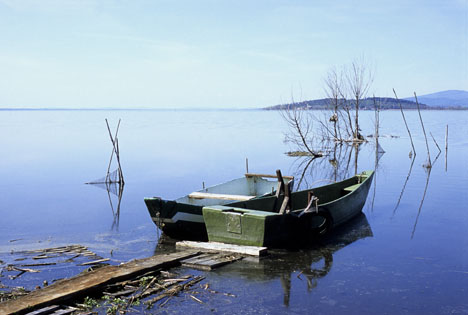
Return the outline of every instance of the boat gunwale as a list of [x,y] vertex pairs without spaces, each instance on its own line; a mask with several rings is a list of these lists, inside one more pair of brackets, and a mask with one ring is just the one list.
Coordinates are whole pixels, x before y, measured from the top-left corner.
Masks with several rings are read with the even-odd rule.
[[[366,177],[360,184],[359,182],[359,187],[342,196],[338,198],[325,203],[319,203],[318,206],[326,206],[332,204],[350,196],[356,193],[362,189],[363,185],[367,181],[373,176],[374,172],[373,170],[368,170],[370,171],[364,171],[359,174],[357,174],[352,177],[345,179],[341,181],[326,185],[322,186],[319,187],[325,189],[329,187],[329,186],[338,185],[348,180],[353,179],[357,177]],[[296,209],[291,211],[291,212],[300,211],[304,209]],[[368,175],[363,175],[363,173],[366,173],[369,172],[371,173]],[[315,188],[313,188],[309,190],[313,190]]]

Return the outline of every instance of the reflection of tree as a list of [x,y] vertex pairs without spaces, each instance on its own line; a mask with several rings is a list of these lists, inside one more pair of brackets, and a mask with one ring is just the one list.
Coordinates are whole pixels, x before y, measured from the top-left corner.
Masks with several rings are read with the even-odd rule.
[[[316,157],[300,157],[294,162],[295,166],[294,176],[297,178],[295,190],[309,189],[318,184],[323,184],[324,181],[335,182],[351,176],[351,172],[355,171],[353,175],[357,173],[357,166],[359,150],[359,146],[346,144],[340,143],[342,144],[335,143],[333,147],[330,151],[327,157],[318,158]],[[351,171],[351,165],[355,166]]]
[[296,285],[300,282],[304,283],[305,289],[309,292],[319,285],[319,280],[325,278],[332,269],[334,260],[333,256],[336,252],[349,245],[357,241],[368,237],[372,237],[373,233],[365,215],[361,213],[346,224],[335,229],[333,234],[321,240],[320,243],[310,243],[308,248],[296,251],[276,250],[270,250],[268,256],[257,261],[253,260],[243,260],[231,265],[227,268],[223,269],[223,277],[227,277],[231,276],[237,278],[241,277],[247,280],[255,281],[279,280],[283,291],[283,301],[285,306],[289,306],[292,286]]

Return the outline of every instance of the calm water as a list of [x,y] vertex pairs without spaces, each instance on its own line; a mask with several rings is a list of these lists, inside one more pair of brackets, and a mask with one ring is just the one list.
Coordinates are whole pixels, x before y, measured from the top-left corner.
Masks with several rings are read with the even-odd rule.
[[[108,257],[114,263],[152,255],[157,249],[158,233],[147,212],[142,197],[155,195],[173,199],[201,188],[202,184],[211,185],[242,176],[245,171],[245,158],[249,158],[249,171],[272,174],[279,167],[285,174],[306,175],[301,184],[303,188],[325,178],[339,178],[354,173],[356,153],[348,148],[337,149],[338,172],[334,172],[329,157],[313,161],[288,157],[283,153],[292,149],[283,141],[286,127],[278,113],[259,111],[0,111],[0,254],[0,269],[17,257],[11,251],[81,243],[103,257]],[[406,112],[415,141],[417,155],[413,165],[408,156],[411,146],[400,112],[390,111],[381,113],[381,146],[387,152],[378,160],[377,173],[362,215],[337,231],[332,238],[313,248],[296,252],[277,251],[269,258],[259,261],[242,261],[205,274],[212,290],[232,293],[235,297],[204,292],[197,296],[206,303],[201,305],[184,295],[175,298],[163,308],[168,312],[195,312],[276,313],[280,312],[305,313],[468,313],[468,179],[468,111],[424,111],[423,115],[433,162],[438,152],[429,131],[444,150],[445,125],[449,125],[449,142],[448,161],[442,151],[430,173],[422,166],[426,160],[426,148],[417,112]],[[122,165],[126,182],[119,213],[116,209],[117,198],[104,190],[84,183],[105,176],[112,147],[105,126],[105,117],[115,129],[118,119],[122,118],[119,136]],[[375,147],[370,143],[361,147],[357,161],[357,171],[376,168]],[[0,274],[0,282],[6,285],[36,286],[31,279],[40,279],[41,274],[25,275],[12,281]],[[374,112],[362,112],[362,129],[364,134],[372,134]],[[51,278],[78,272],[56,268]],[[197,271],[180,269],[182,273],[201,274]]]

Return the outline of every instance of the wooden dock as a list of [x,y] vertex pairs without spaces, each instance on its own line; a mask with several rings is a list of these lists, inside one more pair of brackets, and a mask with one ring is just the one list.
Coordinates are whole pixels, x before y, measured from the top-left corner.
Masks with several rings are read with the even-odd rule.
[[[97,292],[112,284],[123,281],[133,279],[139,276],[162,269],[167,269],[181,265],[188,268],[198,269],[208,271],[241,259],[247,256],[259,256],[266,253],[266,248],[250,246],[242,246],[209,242],[193,242],[185,241],[176,243],[177,252],[166,254],[159,254],[146,258],[134,260],[117,266],[112,265],[104,266],[89,272],[83,273],[68,279],[60,280],[48,286],[12,300],[0,303],[0,314],[68,314],[77,309],[66,305],[69,302]],[[57,252],[78,248],[79,247],[69,247],[38,250],[38,252],[50,251]],[[102,258],[81,265],[93,264],[109,260]],[[36,253],[36,251],[26,253]]]

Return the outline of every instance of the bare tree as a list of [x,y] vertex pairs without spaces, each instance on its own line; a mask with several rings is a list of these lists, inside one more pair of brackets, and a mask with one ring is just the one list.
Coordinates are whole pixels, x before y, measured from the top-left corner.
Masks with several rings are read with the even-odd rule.
[[[328,105],[331,111],[331,115],[329,118],[324,116],[320,123],[324,129],[326,129],[328,135],[332,135],[335,142],[348,142],[348,138],[352,138],[353,130],[353,126],[349,103],[346,99],[346,90],[347,90],[345,77],[346,73],[344,66],[339,71],[336,67],[332,67],[327,73],[324,79],[324,88],[328,101]],[[331,127],[327,127],[330,122],[334,125]]]
[[339,125],[339,119],[340,117],[339,112],[345,99],[343,95],[343,71],[338,72],[338,70],[334,67],[328,71],[324,80],[325,88],[325,92],[329,101],[329,105],[332,112],[329,122],[333,122],[333,131],[332,133],[335,141],[342,139],[340,130]]
[[363,56],[362,58],[355,59],[347,69],[346,74],[347,87],[354,103],[355,107],[355,122],[353,134],[353,139],[356,143],[365,139],[362,136],[359,131],[359,107],[362,100],[367,94],[373,81],[373,72]]
[[[306,102],[298,104],[293,101],[290,105],[280,107],[282,116],[289,126],[289,133],[287,133],[285,141],[293,144],[300,150],[289,155],[309,155],[317,157],[323,155],[322,151],[329,151],[332,146],[330,142],[341,143],[360,143],[365,141],[359,131],[359,110],[360,104],[369,90],[372,80],[372,72],[363,59],[358,59],[348,66],[340,69],[332,68],[328,71],[324,79],[324,89],[327,96],[328,106],[332,113],[323,113],[323,117],[318,117],[311,111],[309,111]],[[355,113],[353,116],[351,107],[354,103],[355,109]],[[313,122],[318,123],[318,127],[314,127]],[[351,100],[347,99],[346,95],[350,95]]]
[[310,156],[318,157],[323,155],[321,152],[314,150],[313,142],[315,139],[314,135],[313,124],[311,115],[307,112],[297,107],[294,103],[279,112],[287,123],[290,130],[285,136],[285,141],[293,144],[301,151],[306,151]]

